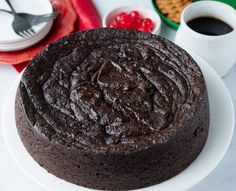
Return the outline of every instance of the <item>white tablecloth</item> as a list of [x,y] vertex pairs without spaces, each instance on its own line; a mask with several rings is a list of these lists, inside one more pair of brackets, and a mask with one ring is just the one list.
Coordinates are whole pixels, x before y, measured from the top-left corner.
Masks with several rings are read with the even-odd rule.
[[[222,191],[227,190],[231,191],[236,189],[236,172],[235,168],[236,160],[236,138],[234,134],[234,136],[229,149],[222,161],[218,166],[208,177],[198,184],[191,189],[191,191]],[[0,132],[0,191],[46,191],[35,183],[23,173],[15,163],[9,154],[4,144],[1,129]],[[95,3],[102,17],[110,10],[115,7],[123,5],[128,5],[141,6],[149,8],[152,8],[150,0],[94,0],[94,4]],[[4,99],[11,84],[14,80],[18,74],[13,67],[6,65],[0,65],[0,115]],[[229,89],[235,106],[236,104],[236,65],[227,76],[223,79]],[[174,40],[175,31],[164,25],[163,24],[161,35],[171,40]],[[178,191],[176,187],[175,191]]]

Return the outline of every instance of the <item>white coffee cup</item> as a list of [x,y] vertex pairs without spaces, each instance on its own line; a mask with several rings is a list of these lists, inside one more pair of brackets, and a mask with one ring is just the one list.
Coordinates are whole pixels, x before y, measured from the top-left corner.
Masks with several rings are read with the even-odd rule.
[[[194,52],[208,62],[216,71],[221,77],[225,76],[230,70],[236,62],[236,11],[231,7],[223,3],[215,1],[200,1],[191,4],[185,8],[181,16],[181,23],[179,28],[176,34],[175,41],[176,44],[188,51]],[[229,33],[223,35],[215,36],[211,36],[198,33],[191,29],[187,24],[189,21],[200,17],[211,17],[219,19],[230,25],[233,29],[233,31]]]

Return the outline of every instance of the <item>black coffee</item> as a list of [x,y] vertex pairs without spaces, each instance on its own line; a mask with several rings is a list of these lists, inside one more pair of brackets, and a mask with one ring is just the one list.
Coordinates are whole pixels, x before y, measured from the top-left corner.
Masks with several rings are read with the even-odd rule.
[[187,25],[193,30],[197,32],[205,35],[209,35],[214,36],[223,35],[228,33],[234,30],[233,29],[229,24],[228,24],[223,21],[220,20],[215,18],[209,17],[198,17],[200,18],[196,18],[188,22]]

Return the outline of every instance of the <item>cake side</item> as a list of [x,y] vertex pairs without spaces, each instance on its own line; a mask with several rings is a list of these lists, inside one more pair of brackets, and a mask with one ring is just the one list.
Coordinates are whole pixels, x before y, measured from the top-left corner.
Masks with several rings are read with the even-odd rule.
[[54,174],[56,176],[72,183],[90,188],[104,190],[124,190],[135,189],[153,185],[166,180],[178,174],[191,164],[199,154],[204,146],[207,139],[209,123],[209,118],[207,117],[209,113],[207,97],[207,93],[199,106],[192,122],[186,125],[186,130],[182,132],[172,141],[158,145],[152,147],[135,153],[127,154],[93,154],[79,150],[65,147],[59,144],[53,144],[49,141],[33,130],[32,126],[27,118],[20,94],[20,90],[18,89],[16,103],[16,119],[18,126],[18,131],[22,141],[27,150],[33,158],[37,162],[50,173]]

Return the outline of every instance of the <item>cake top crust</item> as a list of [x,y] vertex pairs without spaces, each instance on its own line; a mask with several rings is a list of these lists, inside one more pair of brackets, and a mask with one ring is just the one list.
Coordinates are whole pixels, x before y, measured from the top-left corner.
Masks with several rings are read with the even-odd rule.
[[131,152],[147,148],[153,145],[166,143],[184,129],[190,121],[206,88],[203,76],[198,66],[189,54],[168,40],[152,34],[122,29],[109,29],[101,28],[72,34],[50,45],[35,57],[24,71],[19,88],[27,116],[34,130],[45,138],[53,143],[75,148],[82,151],[105,152]]

